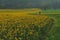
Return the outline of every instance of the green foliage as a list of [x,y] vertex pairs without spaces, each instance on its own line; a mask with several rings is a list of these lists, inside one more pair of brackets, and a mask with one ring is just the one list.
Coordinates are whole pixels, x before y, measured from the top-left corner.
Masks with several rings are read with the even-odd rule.
[[[49,16],[55,19],[55,23],[54,27],[51,32],[49,32],[46,38],[46,40],[60,40],[60,11],[59,13],[60,10],[56,9],[58,10],[48,10],[44,11],[43,15],[48,16]],[[53,12],[52,13],[52,11],[53,11]],[[53,15],[53,13],[54,13],[54,14]]]

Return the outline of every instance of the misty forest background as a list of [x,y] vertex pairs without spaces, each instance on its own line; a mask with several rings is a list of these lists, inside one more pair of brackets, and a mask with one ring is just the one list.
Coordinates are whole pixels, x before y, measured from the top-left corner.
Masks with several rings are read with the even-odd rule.
[[40,8],[45,10],[48,9],[60,9],[60,0],[0,0],[0,9],[13,9],[26,8]]

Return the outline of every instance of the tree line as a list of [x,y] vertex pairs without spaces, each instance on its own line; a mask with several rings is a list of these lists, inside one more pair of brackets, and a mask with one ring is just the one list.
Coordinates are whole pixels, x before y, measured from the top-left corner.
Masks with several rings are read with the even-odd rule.
[[60,9],[60,0],[0,0],[0,9],[13,9],[26,8],[40,8],[45,10],[48,9]]

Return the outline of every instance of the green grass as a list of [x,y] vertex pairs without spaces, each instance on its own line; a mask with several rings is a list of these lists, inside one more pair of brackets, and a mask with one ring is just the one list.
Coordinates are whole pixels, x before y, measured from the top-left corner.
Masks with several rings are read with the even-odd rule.
[[[45,10],[44,12],[43,10],[43,15],[49,16],[55,19],[55,24],[51,32],[50,31],[46,38],[46,40],[60,40],[60,10]],[[54,14],[53,15],[53,13],[54,13]],[[59,14],[58,15],[58,13],[59,13]]]
[[49,16],[55,19],[55,27],[59,27],[60,25],[60,14],[42,14],[45,15]]
[[60,9],[57,9],[53,10],[55,9],[51,9],[49,10],[43,10],[43,13],[46,14],[60,14]]
[[60,27],[54,27],[53,31],[48,34],[46,38],[46,40],[60,40]]

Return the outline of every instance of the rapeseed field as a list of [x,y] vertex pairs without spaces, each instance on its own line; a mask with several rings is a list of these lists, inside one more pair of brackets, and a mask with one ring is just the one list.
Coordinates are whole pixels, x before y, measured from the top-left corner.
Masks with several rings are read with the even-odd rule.
[[[28,13],[29,13],[29,11],[24,11],[20,13],[20,12],[18,13],[18,11],[16,12],[16,11],[14,12],[14,11],[11,12],[11,11],[2,11],[0,12],[0,40],[41,40],[48,32],[51,29],[54,23],[54,20],[51,18],[47,16],[44,16],[44,15],[29,15]],[[30,12],[31,12],[31,11]]]

